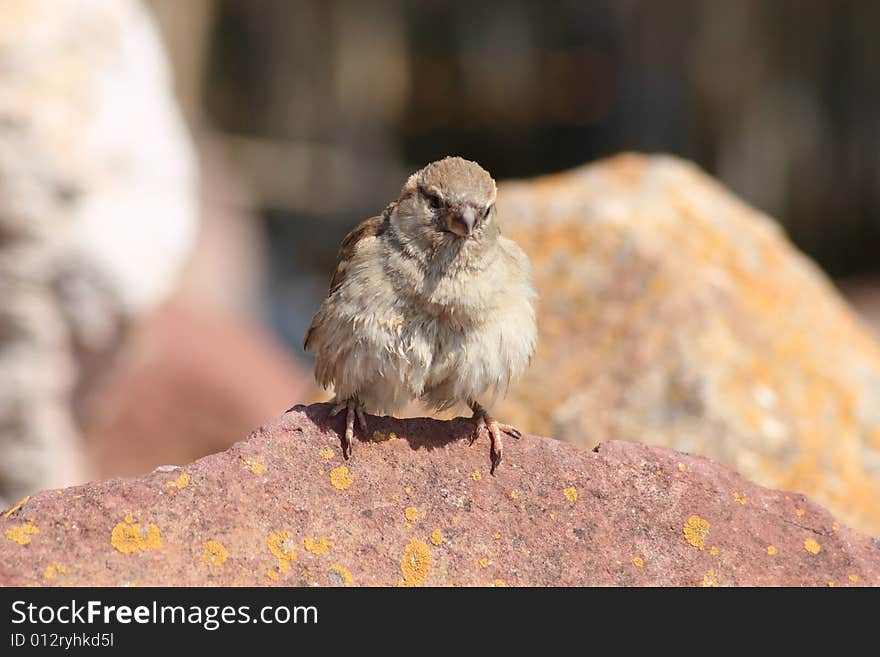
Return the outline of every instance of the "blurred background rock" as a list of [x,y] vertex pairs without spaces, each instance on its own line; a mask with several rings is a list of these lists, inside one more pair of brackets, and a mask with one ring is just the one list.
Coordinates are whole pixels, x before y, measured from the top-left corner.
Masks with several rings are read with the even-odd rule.
[[[880,4],[853,0],[743,0],[495,2],[327,0],[0,0],[0,435],[5,453],[23,455],[6,461],[2,485],[6,496],[89,477],[143,472],[164,462],[182,462],[221,448],[290,404],[326,398],[311,385],[310,363],[300,350],[302,335],[327,286],[338,243],[352,224],[384,207],[411,171],[450,152],[478,160],[500,180],[558,172],[619,151],[667,152],[694,161],[748,202],[779,220],[793,241],[834,277],[869,318],[880,316],[880,59]],[[537,421],[526,428],[548,434],[557,426]]]

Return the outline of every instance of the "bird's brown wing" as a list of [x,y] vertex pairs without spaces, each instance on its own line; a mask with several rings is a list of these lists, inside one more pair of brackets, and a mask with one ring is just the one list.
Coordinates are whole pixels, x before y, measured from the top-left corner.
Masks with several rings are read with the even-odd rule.
[[344,281],[348,267],[355,253],[360,241],[367,238],[378,236],[382,230],[385,215],[379,215],[366,220],[360,223],[347,234],[340,246],[338,256],[338,264],[331,280],[328,296],[334,294]]
[[[384,229],[385,222],[393,206],[389,206],[381,215],[372,217],[360,223],[347,234],[340,246],[338,256],[338,263],[331,280],[328,297],[332,296],[344,282],[349,265],[357,249],[359,243],[364,239],[380,235]],[[304,339],[304,348],[308,351],[310,339],[315,328],[314,318]]]

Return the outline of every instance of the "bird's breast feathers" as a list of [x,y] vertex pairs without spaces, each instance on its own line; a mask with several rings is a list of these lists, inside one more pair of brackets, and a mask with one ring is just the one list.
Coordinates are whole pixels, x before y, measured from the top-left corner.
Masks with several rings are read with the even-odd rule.
[[347,267],[344,279],[323,304],[316,319],[322,326],[316,373],[322,385],[333,385],[341,399],[356,393],[374,411],[391,412],[411,398],[422,398],[439,408],[478,397],[491,387],[505,390],[510,379],[518,377],[529,361],[535,348],[536,332],[532,301],[535,296],[528,279],[528,263],[521,267],[516,253],[498,253],[493,265],[475,275],[472,271],[460,276],[427,277],[409,261],[391,254],[377,259],[372,251],[383,248],[378,238],[365,239]]

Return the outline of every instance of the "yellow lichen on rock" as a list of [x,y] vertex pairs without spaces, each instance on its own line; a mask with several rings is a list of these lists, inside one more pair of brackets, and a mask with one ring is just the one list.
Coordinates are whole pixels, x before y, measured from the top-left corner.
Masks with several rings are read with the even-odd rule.
[[342,465],[330,471],[330,480],[332,485],[339,490],[345,490],[349,488],[354,481],[354,477],[346,466]]
[[424,542],[413,538],[406,547],[404,553],[400,566],[403,577],[398,583],[399,586],[420,586],[427,576],[431,567],[431,552],[429,546]]
[[31,522],[26,523],[5,531],[6,538],[21,545],[25,545],[30,544],[33,536],[39,533],[38,527]]
[[701,583],[701,587],[717,587],[718,585],[717,577],[715,571],[710,569],[704,576]]
[[166,488],[173,491],[176,490],[181,490],[185,488],[189,485],[190,479],[189,475],[186,473],[182,473],[176,480],[170,481],[165,484]]
[[574,486],[571,486],[564,489],[563,492],[564,497],[570,502],[575,503],[578,499],[578,492]]
[[340,581],[342,586],[351,586],[353,582],[353,578],[349,570],[338,564],[334,564],[330,566],[331,579],[334,577],[332,573],[336,573],[336,578]]
[[638,556],[637,556],[632,559],[632,561],[633,565],[639,568],[643,568],[644,564],[644,561],[642,557]]
[[804,543],[804,547],[806,551],[812,554],[817,554],[821,551],[821,547],[817,541],[812,538],[807,538]]
[[267,547],[271,554],[279,560],[279,566],[284,563],[287,563],[289,569],[289,562],[297,558],[293,536],[290,531],[285,530],[278,532],[270,532],[267,537]]
[[778,551],[776,547],[772,545],[768,545],[766,550],[768,555],[772,556],[776,555]]
[[429,538],[432,544],[439,547],[442,543],[442,534],[441,529],[437,528],[432,531]]
[[686,539],[689,544],[699,549],[704,549],[706,542],[706,538],[709,532],[710,523],[696,515],[692,515],[685,523],[683,527],[683,532]]
[[482,477],[481,472],[477,469],[472,472],[471,477],[474,481],[480,481]]
[[733,497],[736,502],[742,505],[746,505],[747,503],[747,499],[739,494],[739,492],[735,491],[733,493]]
[[245,467],[247,467],[252,473],[257,474],[262,474],[267,471],[267,467],[260,461],[253,457],[244,457],[242,460]]
[[426,519],[426,511],[419,511],[415,506],[410,506],[405,509],[404,514],[407,520],[411,522],[414,522],[420,519]]
[[52,580],[57,576],[66,574],[68,570],[67,567],[57,562],[53,561],[44,571],[43,575],[46,580]]
[[334,542],[324,537],[319,538],[317,539],[307,535],[304,540],[304,546],[307,551],[314,554],[319,555],[325,554],[334,546]]
[[213,566],[220,566],[228,559],[228,552],[223,544],[215,540],[209,540],[203,544],[203,549],[202,560],[203,562]]
[[158,527],[151,523],[145,526],[135,521],[132,514],[128,513],[123,521],[116,524],[112,530],[110,540],[112,546],[122,554],[131,554],[135,552],[161,549],[163,545]]
[[335,454],[334,450],[330,447],[326,447],[319,450],[319,456],[323,459],[329,460],[334,458]]

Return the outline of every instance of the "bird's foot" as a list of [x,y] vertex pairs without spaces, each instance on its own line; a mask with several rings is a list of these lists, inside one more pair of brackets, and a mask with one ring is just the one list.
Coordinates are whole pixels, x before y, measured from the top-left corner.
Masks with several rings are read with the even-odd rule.
[[360,426],[365,436],[368,435],[365,415],[363,407],[356,398],[350,398],[339,402],[332,408],[329,414],[332,417],[340,413],[343,409],[347,410],[345,431],[343,437],[342,446],[343,456],[347,459],[351,456],[354,432],[354,420],[356,415]]
[[481,436],[489,434],[491,447],[490,453],[491,463],[490,474],[494,474],[496,468],[501,462],[503,455],[503,443],[501,434],[506,433],[516,439],[521,438],[522,434],[519,430],[511,425],[500,423],[490,416],[488,412],[480,405],[475,402],[470,405],[474,413],[471,419],[475,424],[475,429],[470,440],[471,445]]

